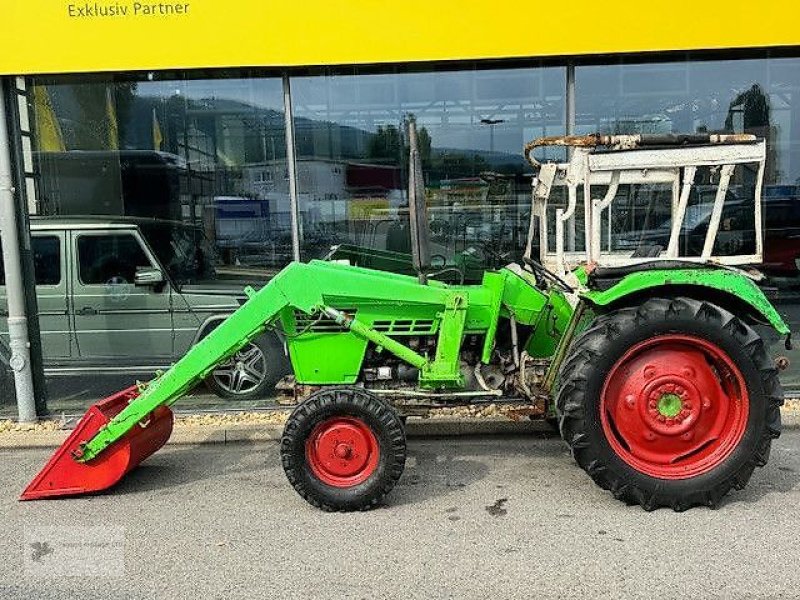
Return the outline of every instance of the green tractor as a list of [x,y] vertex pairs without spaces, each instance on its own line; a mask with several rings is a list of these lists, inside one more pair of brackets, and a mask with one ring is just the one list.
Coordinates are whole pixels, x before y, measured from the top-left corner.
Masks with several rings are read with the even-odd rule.
[[[413,276],[332,260],[290,264],[259,291],[247,289],[249,300],[171,368],[148,383],[131,387],[93,406],[69,438],[23,493],[22,499],[85,494],[108,488],[168,440],[174,419],[168,407],[205,378],[220,363],[268,328],[281,331],[295,372],[281,387],[297,403],[286,425],[279,450],[290,485],[311,504],[328,511],[362,510],[377,505],[401,477],[406,457],[405,417],[425,408],[463,404],[513,403],[524,407],[524,415],[556,422],[578,465],[616,498],[649,509],[716,505],[731,488],[743,488],[755,468],[766,464],[772,440],[779,435],[782,393],[777,374],[784,361],[770,359],[766,341],[790,336],[789,328],[756,284],[763,251],[760,199],[766,144],[750,135],[571,136],[535,140],[524,151],[534,170],[527,249],[521,262],[483,273],[480,284],[449,284],[432,276],[431,253],[421,173],[412,123],[409,202]],[[659,243],[644,235],[630,243],[610,233],[620,219],[637,219],[636,213],[669,215],[666,237]],[[704,198],[708,224],[702,239],[691,239],[682,224]],[[728,202],[750,203],[750,223],[738,224],[736,239],[724,208]],[[539,146],[568,146],[569,161],[539,163],[532,153]],[[659,190],[657,206],[631,203],[643,189]],[[629,198],[624,210],[612,212],[615,198]]]

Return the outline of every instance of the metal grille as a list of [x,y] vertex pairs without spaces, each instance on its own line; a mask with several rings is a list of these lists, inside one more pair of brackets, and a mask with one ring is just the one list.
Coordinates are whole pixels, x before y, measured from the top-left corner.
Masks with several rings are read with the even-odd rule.
[[[377,320],[372,323],[372,328],[380,332],[391,335],[424,335],[436,333],[436,325],[434,319],[391,319],[387,320]],[[337,333],[345,330],[333,320],[326,316],[310,316],[300,311],[295,311],[294,315],[297,331],[307,330],[315,332],[322,332]],[[356,314],[356,309],[342,308],[340,311],[352,316]]]

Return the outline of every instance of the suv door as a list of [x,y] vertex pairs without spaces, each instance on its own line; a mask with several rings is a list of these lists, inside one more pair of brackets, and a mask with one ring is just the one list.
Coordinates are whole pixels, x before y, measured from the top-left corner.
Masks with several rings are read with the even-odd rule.
[[170,289],[167,283],[157,286],[136,286],[133,281],[138,268],[160,268],[135,229],[73,231],[71,242],[75,257],[73,271],[73,299],[72,308],[79,356],[100,365],[127,366],[161,366],[169,363],[172,354],[173,336],[170,308]]
[[[68,282],[65,273],[66,256],[65,231],[48,231],[46,232],[32,232],[31,237],[37,296],[39,322],[44,360],[47,366],[70,359],[72,355],[72,334],[68,312]],[[0,334],[7,343],[8,335],[6,318],[8,314],[6,298],[5,273],[0,251],[0,327]]]

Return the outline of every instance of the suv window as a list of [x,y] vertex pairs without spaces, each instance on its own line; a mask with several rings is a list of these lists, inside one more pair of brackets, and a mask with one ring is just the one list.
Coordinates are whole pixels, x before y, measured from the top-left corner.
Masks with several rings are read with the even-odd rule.
[[204,235],[200,228],[167,222],[159,223],[143,223],[140,227],[145,238],[160,262],[166,269],[171,279],[180,285],[196,283],[203,281],[216,279],[215,267],[219,261],[213,246]]
[[[32,236],[31,240],[35,275],[35,281],[37,285],[56,285],[60,283],[61,279],[61,245],[58,236]],[[2,253],[2,246],[0,242],[0,285],[5,285],[5,271]]]
[[90,235],[81,235],[78,239],[78,255],[79,277],[83,284],[116,284],[133,283],[137,267],[150,267],[151,263],[137,239],[132,234],[124,233],[118,234]]

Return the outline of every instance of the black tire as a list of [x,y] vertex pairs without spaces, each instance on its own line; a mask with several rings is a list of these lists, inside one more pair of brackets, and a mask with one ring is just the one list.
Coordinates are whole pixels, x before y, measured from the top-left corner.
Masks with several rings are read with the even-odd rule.
[[545,417],[544,421],[552,430],[552,431],[556,433],[560,433],[560,428],[559,421],[558,417]]
[[[206,378],[205,382],[210,391],[219,397],[227,400],[248,401],[262,398],[272,391],[280,378],[290,372],[290,367],[278,339],[274,335],[266,334],[258,337],[240,350],[234,358],[221,364]],[[256,359],[259,359],[258,380],[253,382],[247,381],[236,381],[229,375],[224,375],[225,369],[232,370],[237,356],[245,357],[250,353],[257,353]],[[245,383],[237,390],[235,383]]]
[[[375,506],[395,485],[403,473],[406,456],[406,440],[404,427],[395,409],[383,400],[362,389],[356,388],[328,388],[315,393],[294,409],[285,426],[281,442],[281,454],[282,464],[288,480],[301,497],[314,506],[326,511],[347,511],[366,510]],[[314,473],[307,454],[307,443],[318,425],[331,419],[343,417],[356,419],[368,428],[377,440],[378,452],[377,464],[365,480],[349,487],[339,487],[326,483]]]
[[[680,511],[696,505],[715,506],[731,488],[743,489],[756,467],[765,465],[768,459],[772,440],[780,435],[780,407],[783,403],[783,396],[776,370],[766,351],[764,342],[748,324],[728,311],[712,303],[684,297],[651,299],[637,307],[623,308],[598,317],[576,341],[560,370],[557,400],[561,435],[570,447],[575,460],[601,488],[611,491],[615,497],[630,504],[638,504],[647,510],[665,506]],[[712,343],[727,355],[743,375],[749,398],[749,410],[743,435],[727,456],[709,470],[685,479],[656,478],[632,467],[615,452],[605,434],[600,415],[601,395],[608,374],[617,361],[633,346],[658,336],[677,333],[694,336]]]

